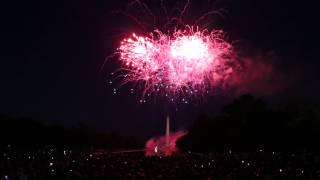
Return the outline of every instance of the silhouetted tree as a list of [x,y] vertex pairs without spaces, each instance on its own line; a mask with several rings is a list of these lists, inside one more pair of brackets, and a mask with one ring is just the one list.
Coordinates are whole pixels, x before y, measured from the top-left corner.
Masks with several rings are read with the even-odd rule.
[[90,130],[87,126],[83,124],[79,124],[73,127],[69,128],[59,125],[45,125],[30,118],[14,118],[3,115],[0,115],[0,146],[6,146],[9,144],[17,146],[30,147],[36,148],[40,146],[53,145],[57,147],[92,147],[111,148],[109,149],[118,148],[139,147],[143,147],[143,143],[132,137],[124,137],[117,134],[111,133],[101,133]]
[[224,107],[221,115],[213,117],[201,116],[193,125],[189,130],[189,133],[178,142],[179,146],[185,149],[190,149],[198,151],[207,151],[230,148],[242,150],[254,149],[259,147],[283,150],[309,148],[318,148],[319,144],[315,142],[315,138],[320,137],[320,109],[318,105],[310,103],[300,103],[290,104],[284,108],[274,110],[267,108],[265,103],[261,99],[257,99],[252,96],[247,94],[235,99],[232,103]]

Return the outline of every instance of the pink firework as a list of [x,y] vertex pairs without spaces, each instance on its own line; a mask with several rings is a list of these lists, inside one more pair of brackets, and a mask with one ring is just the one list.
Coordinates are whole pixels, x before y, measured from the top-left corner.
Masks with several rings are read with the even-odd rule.
[[155,92],[166,95],[171,94],[184,94],[203,93],[213,88],[219,83],[225,79],[228,74],[233,69],[227,65],[231,60],[230,56],[232,51],[232,45],[224,40],[224,35],[222,31],[214,31],[210,32],[206,30],[201,31],[197,28],[188,26],[183,30],[176,30],[172,35],[163,33],[157,30],[145,37],[133,34],[131,38],[124,39],[121,44],[118,50],[125,79],[123,83],[132,82],[137,82],[143,85],[143,96]]

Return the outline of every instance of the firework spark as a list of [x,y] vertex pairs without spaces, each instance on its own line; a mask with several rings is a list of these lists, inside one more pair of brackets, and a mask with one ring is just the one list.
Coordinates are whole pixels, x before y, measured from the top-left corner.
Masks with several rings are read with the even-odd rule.
[[225,78],[228,67],[229,56],[232,50],[232,45],[223,39],[223,31],[214,31],[210,32],[206,30],[201,31],[197,28],[188,25],[184,30],[176,30],[172,35],[163,33],[157,30],[147,36],[139,36],[134,34],[129,38],[123,40],[118,50],[122,67],[123,73],[126,74],[124,82],[137,82],[142,83],[144,88],[143,95],[157,92],[164,94],[187,94],[206,91]]

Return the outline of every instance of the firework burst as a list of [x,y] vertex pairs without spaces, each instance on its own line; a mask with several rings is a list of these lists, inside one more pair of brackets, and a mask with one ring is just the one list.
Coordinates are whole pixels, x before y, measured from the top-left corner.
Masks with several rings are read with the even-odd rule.
[[227,57],[231,54],[232,45],[223,40],[223,31],[216,31],[208,32],[207,30],[201,31],[193,27],[186,27],[186,30],[177,30],[170,36],[159,31],[155,31],[146,37],[140,36],[133,34],[132,37],[123,40],[118,50],[123,72],[126,76],[124,82],[136,82],[143,83],[144,87],[143,95],[155,92],[162,94],[179,94],[203,92],[224,78],[226,74],[221,73],[226,69],[226,65],[228,61]]
[[[134,33],[127,38],[123,39],[116,53],[121,64],[121,68],[117,71],[116,78],[122,77],[122,81],[121,85],[128,83],[133,83],[137,89],[143,93],[140,102],[145,102],[145,97],[150,95],[165,96],[171,101],[181,100],[186,103],[190,97],[198,97],[218,88],[229,76],[233,70],[230,65],[232,62],[232,44],[225,40],[225,33],[221,30],[209,30],[198,24],[207,18],[217,13],[216,11],[210,11],[203,14],[194,22],[194,26],[184,25],[184,20],[191,2],[187,0],[181,11],[177,14],[170,14],[170,12],[166,7],[163,0],[160,3],[163,15],[154,14],[152,9],[143,2],[139,0],[134,0],[128,7],[138,6],[142,11],[147,13],[146,17],[153,17],[153,25],[160,28],[144,35],[138,35]],[[147,29],[138,18],[125,12],[121,13],[131,18],[135,22],[144,29]],[[162,22],[160,17],[165,17],[164,24],[159,26],[156,22]],[[133,88],[130,92],[133,93]]]

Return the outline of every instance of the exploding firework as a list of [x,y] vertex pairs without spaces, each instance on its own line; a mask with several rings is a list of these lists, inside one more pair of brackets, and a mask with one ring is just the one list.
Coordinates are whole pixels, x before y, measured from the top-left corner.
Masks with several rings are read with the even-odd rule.
[[186,27],[186,30],[177,30],[170,36],[159,31],[155,31],[147,37],[139,36],[133,34],[131,38],[123,40],[119,49],[120,59],[123,67],[122,72],[126,74],[124,82],[138,82],[143,83],[144,87],[143,95],[158,92],[161,94],[179,94],[202,93],[212,87],[225,78],[228,67],[228,58],[231,53],[232,47],[229,43],[223,40],[223,31],[216,31],[208,32],[207,30],[201,31],[193,27]]
[[[209,11],[198,18],[195,22],[195,26],[184,25],[183,18],[190,4],[188,0],[182,9],[178,16],[174,15],[170,16],[162,0],[160,2],[167,22],[163,25],[165,31],[154,30],[146,35],[138,35],[134,33],[129,37],[122,40],[120,46],[117,50],[116,55],[118,53],[121,66],[117,72],[116,77],[122,77],[122,85],[128,83],[136,84],[137,88],[141,89],[142,95],[140,102],[145,102],[145,97],[150,95],[165,96],[171,101],[181,100],[187,104],[190,97],[198,97],[211,91],[218,87],[229,77],[233,70],[230,65],[232,62],[232,44],[225,40],[225,33],[221,30],[209,30],[205,28],[200,28],[199,23],[208,16],[214,14],[216,11]],[[146,4],[138,0],[131,2],[130,6],[137,4],[152,17],[157,17]],[[169,29],[166,28],[175,23],[180,25]],[[136,18],[129,16],[136,22],[141,22]]]

